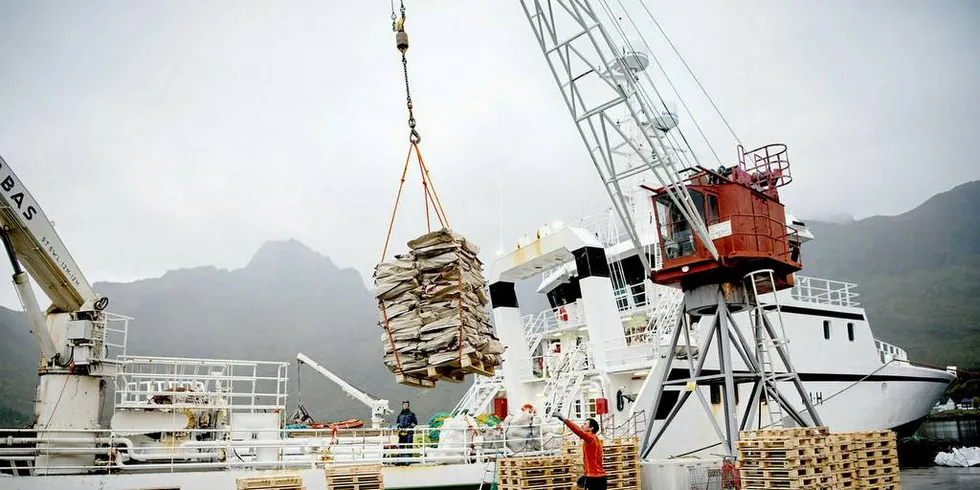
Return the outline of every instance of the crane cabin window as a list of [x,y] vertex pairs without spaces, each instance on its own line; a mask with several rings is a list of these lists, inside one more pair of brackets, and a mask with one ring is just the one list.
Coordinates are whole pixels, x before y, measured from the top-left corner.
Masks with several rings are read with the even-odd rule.
[[823,330],[824,338],[828,340],[831,339],[831,330],[830,321],[828,320],[824,320],[823,323]]
[[847,329],[848,337],[849,341],[855,341],[854,324],[852,323],[847,323]]
[[[660,227],[660,234],[663,240],[663,253],[668,260],[695,254],[696,248],[692,227],[681,211],[667,193],[656,198],[656,208],[657,216]],[[705,195],[698,190],[688,189],[689,194],[701,220],[705,220]]]

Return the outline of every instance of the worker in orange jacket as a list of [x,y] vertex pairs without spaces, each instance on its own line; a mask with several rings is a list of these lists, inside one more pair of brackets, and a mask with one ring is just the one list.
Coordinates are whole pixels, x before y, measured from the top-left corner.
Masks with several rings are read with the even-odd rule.
[[569,429],[583,440],[583,450],[585,485],[585,490],[607,490],[607,477],[603,466],[602,443],[598,436],[599,430],[599,423],[593,418],[586,419],[585,428],[580,427],[559,414],[554,416],[564,423]]

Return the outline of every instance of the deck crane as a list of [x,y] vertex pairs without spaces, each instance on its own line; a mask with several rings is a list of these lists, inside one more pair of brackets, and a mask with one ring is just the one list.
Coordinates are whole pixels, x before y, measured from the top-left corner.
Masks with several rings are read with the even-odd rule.
[[392,413],[388,400],[376,398],[351,385],[341,378],[302,353],[298,353],[296,357],[298,363],[308,365],[322,375],[335,383],[348,395],[366,405],[371,409],[371,418],[372,428],[380,428],[387,423],[385,416]]
[[[693,153],[680,157],[677,120],[645,71],[652,61],[646,41],[636,46],[606,0],[518,0],[615,211],[652,282],[683,289],[685,314],[712,317],[711,326],[702,331],[699,364],[680,367],[691,376],[680,380],[671,376],[674,360],[658,363],[658,371],[650,375],[659,383],[646,383],[654,393],[650,411],[659,414],[663,405],[670,413],[663,422],[653,421],[644,429],[642,455],[646,457],[685,402],[696,393],[729,455],[733,454],[738,435],[758,415],[762,427],[760,402],[765,401],[774,425],[790,419],[799,426],[822,423],[795,371],[780,333],[782,324],[767,319],[779,304],[765,304],[760,296],[792,286],[793,273],[801,269],[798,245],[788,237],[784,211],[775,189],[791,181],[785,145],[776,144],[745,151],[739,144],[737,164],[714,171],[702,167]],[[723,386],[724,428],[718,426],[702,392],[689,387],[720,382]],[[731,313],[748,310],[754,316],[753,343],[742,337]],[[397,47],[404,63],[408,45],[403,4],[399,21],[392,12]],[[742,420],[738,419],[735,383],[751,383],[753,392]],[[714,341],[720,374],[702,374],[707,350]],[[514,303],[513,283],[490,284],[492,302],[495,288],[506,304]],[[805,407],[797,411],[776,384],[794,389]],[[674,327],[669,352],[678,346],[688,328]],[[748,373],[733,374],[733,350],[741,359]],[[417,135],[409,97],[409,123],[413,139]],[[675,396],[671,402],[663,394],[668,390]],[[639,226],[645,221],[657,226]],[[603,18],[611,19],[609,28]]]
[[[38,203],[5,161],[0,156],[0,236],[13,269],[12,278],[40,353],[38,366],[39,380],[35,402],[35,427],[50,429],[94,429],[99,427],[99,417],[106,390],[106,379],[116,375],[115,355],[124,354],[126,328],[129,318],[105,312],[109,300],[94,291]],[[52,302],[43,314],[31,284],[31,277]],[[59,465],[52,455],[48,467]],[[45,432],[48,437],[57,433]],[[67,461],[73,456],[64,456]]]

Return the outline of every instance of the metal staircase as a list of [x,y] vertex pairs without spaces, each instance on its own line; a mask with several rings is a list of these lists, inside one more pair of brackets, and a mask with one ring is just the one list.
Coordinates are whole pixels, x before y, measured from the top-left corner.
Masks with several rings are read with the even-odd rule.
[[649,336],[654,336],[658,337],[666,333],[670,333],[680,320],[682,304],[685,296],[681,290],[673,288],[663,288],[660,293],[660,297],[650,323],[647,330],[648,341],[654,341],[659,340],[656,338],[650,339]]
[[528,344],[529,352],[533,354],[543,339],[546,327],[545,313],[551,313],[550,309],[535,315],[531,315],[524,317],[523,326],[523,330],[524,336]]
[[477,415],[488,412],[489,405],[495,396],[503,386],[503,378],[499,375],[492,377],[477,376],[473,383],[454,408],[453,413],[460,413],[464,410],[471,415]]
[[584,348],[580,347],[563,354],[559,361],[558,365],[549,379],[542,394],[546,397],[543,413],[545,417],[555,414],[567,415],[569,404],[578,396],[582,383],[589,368],[589,362],[587,354]]

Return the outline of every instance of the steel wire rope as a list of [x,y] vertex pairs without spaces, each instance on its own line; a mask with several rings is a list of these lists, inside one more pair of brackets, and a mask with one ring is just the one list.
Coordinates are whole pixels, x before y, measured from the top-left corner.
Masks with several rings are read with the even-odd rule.
[[[707,226],[701,218],[701,214],[695,207],[687,193],[686,188],[681,182],[681,178],[678,170],[674,168],[674,164],[665,150],[664,155],[665,159],[660,166],[664,175],[672,183],[664,188],[675,203],[679,205],[681,213],[690,221],[690,225],[702,236],[707,237],[708,233]],[[615,16],[606,1],[602,0],[601,4],[606,12],[610,17],[617,32],[629,47],[630,43],[621,25],[615,20]],[[652,104],[642,85],[636,80],[631,79],[632,84],[628,85],[638,92],[642,106],[644,95],[647,103],[652,109]],[[714,256],[717,256],[717,252],[711,242],[705,243]],[[656,135],[652,136],[657,139],[659,145],[663,146],[664,135]],[[649,75],[645,75],[651,86],[659,96],[654,84],[649,80]],[[697,163],[697,157],[692,151],[692,156]],[[644,133],[645,139],[649,139],[650,135]],[[633,112],[632,107],[627,103],[627,107]],[[642,38],[642,33],[637,34]],[[632,117],[637,117],[634,112]],[[612,41],[608,37],[606,41]],[[655,170],[653,175],[657,176]]]
[[640,0],[640,4],[657,27],[660,32],[671,47],[707,99],[726,126],[739,145],[742,145],[741,141],[718,107],[708,93],[686,61],[654,16],[643,0]]

